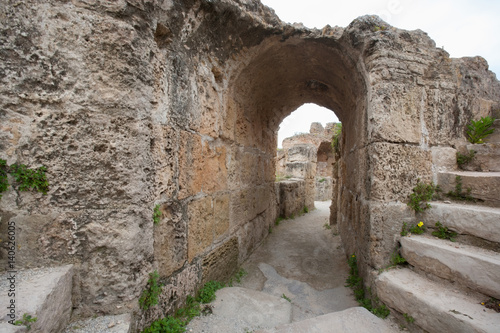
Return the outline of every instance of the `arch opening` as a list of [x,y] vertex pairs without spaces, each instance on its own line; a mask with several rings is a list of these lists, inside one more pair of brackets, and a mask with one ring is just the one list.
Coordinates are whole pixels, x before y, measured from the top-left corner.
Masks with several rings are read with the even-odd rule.
[[[341,178],[336,187],[339,194],[332,194],[332,198],[340,207],[332,210],[331,222],[335,223],[341,218],[347,220],[359,219],[359,205],[351,208],[349,202],[340,202],[338,198],[363,198],[366,194],[364,172],[359,172],[358,161],[366,159],[366,151],[362,148],[365,144],[366,132],[367,91],[364,71],[356,61],[348,56],[356,53],[337,40],[325,38],[312,39],[292,37],[284,41],[273,37],[248,52],[248,60],[242,61],[245,65],[233,74],[227,99],[227,110],[228,118],[234,125],[233,138],[236,144],[234,150],[246,154],[247,163],[255,167],[254,172],[261,172],[266,176],[253,178],[251,182],[239,183],[242,187],[252,192],[267,191],[272,202],[279,202],[279,190],[275,185],[277,134],[280,125],[284,119],[300,106],[307,103],[313,103],[330,110],[334,110],[344,129],[341,139],[342,151],[336,172]],[[306,198],[310,198],[306,205],[314,208],[314,199],[317,158],[317,147],[314,147],[314,166],[295,161],[295,166],[307,180],[305,186]],[[267,229],[281,212],[270,212],[266,217],[262,227]],[[346,196],[339,193],[351,193]],[[303,151],[306,156],[310,152]]]

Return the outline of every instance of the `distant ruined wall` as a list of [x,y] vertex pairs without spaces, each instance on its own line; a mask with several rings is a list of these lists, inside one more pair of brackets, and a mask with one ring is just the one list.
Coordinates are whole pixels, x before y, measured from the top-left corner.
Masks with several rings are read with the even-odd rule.
[[[357,254],[364,275],[387,264],[402,220],[414,218],[404,203],[419,178],[430,182],[440,164],[432,158],[464,141],[464,126],[473,117],[490,114],[500,101],[500,85],[482,57],[452,59],[422,31],[401,31],[372,16],[360,17],[347,27],[316,30],[280,22],[273,11],[252,0],[207,0],[27,1],[19,2],[0,0],[0,158],[32,167],[47,165],[50,192],[46,195],[9,189],[0,200],[0,238],[4,239],[7,223],[14,220],[18,229],[18,267],[75,264],[73,303],[75,315],[137,311],[136,321],[138,328],[172,310],[206,280],[228,278],[265,236],[276,217],[275,162],[277,129],[283,118],[303,103],[313,102],[335,111],[343,125],[337,201],[337,221],[346,252]],[[138,311],[137,301],[151,271],[158,270],[165,286],[158,306],[145,312]],[[152,218],[154,206],[160,205],[163,218],[154,226]],[[1,250],[2,269],[6,260],[5,247]]]

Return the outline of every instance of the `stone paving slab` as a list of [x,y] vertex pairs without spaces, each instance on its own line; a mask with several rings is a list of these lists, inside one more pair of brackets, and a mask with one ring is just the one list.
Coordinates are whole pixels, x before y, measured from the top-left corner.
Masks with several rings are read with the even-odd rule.
[[500,326],[500,315],[493,310],[486,308],[480,304],[484,300],[477,296],[463,294],[450,286],[431,281],[407,269],[392,269],[381,274],[376,281],[377,292],[380,300],[390,307],[402,313],[406,313],[415,319],[415,324],[430,333],[440,333],[445,332],[462,333],[479,332],[486,333],[498,333]]
[[360,307],[354,307],[345,310],[324,315],[285,325],[270,329],[256,331],[255,333],[349,333],[360,332],[381,333],[400,332],[397,328],[393,327],[387,322],[377,317],[364,308]]

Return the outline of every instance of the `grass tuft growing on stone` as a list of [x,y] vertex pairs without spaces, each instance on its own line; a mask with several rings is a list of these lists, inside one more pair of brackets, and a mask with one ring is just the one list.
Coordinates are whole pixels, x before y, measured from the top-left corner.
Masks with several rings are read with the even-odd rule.
[[348,278],[346,280],[346,287],[350,287],[353,291],[355,296],[356,301],[362,306],[377,316],[381,318],[386,318],[390,313],[389,309],[385,305],[381,303],[377,297],[373,298],[371,294],[371,290],[372,289],[368,288],[368,292],[370,295],[370,297],[365,297],[365,293],[364,289],[363,280],[359,275],[356,256],[354,254],[349,257],[348,261],[348,265],[350,269]]

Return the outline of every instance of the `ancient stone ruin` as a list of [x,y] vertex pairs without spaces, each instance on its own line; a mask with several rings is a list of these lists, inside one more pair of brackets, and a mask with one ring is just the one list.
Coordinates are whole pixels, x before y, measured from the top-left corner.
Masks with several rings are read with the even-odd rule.
[[[310,133],[300,133],[283,140],[283,148],[278,150],[276,160],[276,173],[278,202],[283,207],[280,207],[280,215],[284,217],[296,214],[305,207],[309,209],[314,208],[314,201],[324,201],[331,200],[332,196],[333,179],[332,176],[333,166],[336,162],[335,155],[335,150],[332,146],[332,138],[334,134],[335,123],[328,123],[325,129],[320,123],[311,123]],[[304,193],[301,195],[294,195],[294,190],[303,189]],[[291,203],[293,208],[285,207],[282,203],[287,204]],[[300,202],[294,202],[293,197],[300,198]]]
[[[355,254],[366,285],[392,308],[404,314],[406,305],[383,297],[395,288],[389,278],[376,285],[379,270],[388,266],[399,242],[402,223],[421,220],[405,203],[418,181],[439,183],[448,191],[456,174],[456,150],[466,145],[465,128],[470,120],[489,115],[499,117],[500,85],[482,57],[453,59],[423,31],[406,31],[393,27],[374,16],[359,17],[345,28],[327,26],[320,30],[282,23],[273,11],[255,0],[72,0],[30,0],[0,5],[0,156],[7,164],[22,163],[30,168],[47,167],[48,194],[9,188],[0,198],[0,238],[5,241],[9,223],[16,226],[16,268],[59,267],[69,283],[66,300],[72,304],[72,316],[84,317],[96,314],[132,314],[133,330],[138,330],[175,309],[205,281],[227,279],[267,235],[279,213],[275,181],[277,128],[283,119],[303,103],[315,103],[334,111],[343,125],[336,171],[337,182],[332,195],[335,207],[330,221],[338,226],[346,255]],[[137,303],[150,275],[156,269],[164,285],[158,305],[143,312]],[[497,229],[475,233],[457,221],[458,230],[498,247],[498,208],[491,208],[488,213]],[[490,206],[499,207],[498,175],[472,191]],[[431,215],[446,217],[452,207],[442,203]],[[68,322],[70,313],[66,311],[54,325],[54,333]],[[2,241],[1,269],[7,268],[9,251]],[[443,332],[430,318],[423,330]],[[463,174],[464,186],[478,184],[469,174]],[[154,213],[162,212],[157,224],[153,222]]]

